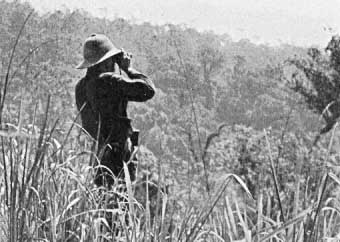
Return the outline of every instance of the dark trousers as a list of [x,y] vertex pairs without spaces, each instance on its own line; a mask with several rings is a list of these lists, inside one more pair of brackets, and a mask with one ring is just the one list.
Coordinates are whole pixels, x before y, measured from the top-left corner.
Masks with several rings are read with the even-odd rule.
[[129,138],[124,142],[110,142],[101,148],[101,153],[103,154],[99,158],[101,162],[96,168],[96,176],[94,181],[97,186],[106,186],[111,187],[114,183],[116,179],[124,181],[125,177],[123,166],[123,163],[126,161],[131,181],[134,181],[136,177],[136,172],[137,160],[135,156],[131,157],[135,148]]

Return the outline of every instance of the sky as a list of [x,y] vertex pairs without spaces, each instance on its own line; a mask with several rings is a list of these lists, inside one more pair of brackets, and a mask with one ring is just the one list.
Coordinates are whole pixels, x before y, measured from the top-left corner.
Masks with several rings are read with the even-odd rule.
[[219,34],[229,34],[233,40],[237,41],[244,38],[249,39],[255,43],[263,43],[273,45],[278,45],[284,43],[292,44],[302,46],[308,46],[315,45],[324,47],[330,39],[331,36],[340,32],[340,0],[26,0],[41,13],[44,13],[58,9],[83,9],[95,16],[101,16],[107,18],[112,19],[118,16],[138,22],[142,22],[146,21],[155,24],[163,24],[167,23],[182,24],[195,28],[201,31],[211,30]]

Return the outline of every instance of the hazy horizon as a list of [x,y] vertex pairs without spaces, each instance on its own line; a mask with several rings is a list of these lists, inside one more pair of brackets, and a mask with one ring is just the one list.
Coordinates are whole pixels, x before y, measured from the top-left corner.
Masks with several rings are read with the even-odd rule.
[[276,45],[284,43],[302,46],[306,46],[317,45],[324,48],[331,36],[339,32],[340,26],[340,16],[337,11],[340,10],[340,0],[334,0],[325,1],[317,0],[288,0],[284,1],[272,0],[232,0],[228,1],[218,0],[174,0],[170,2],[157,0],[132,0],[128,1],[120,0],[100,0],[96,1],[90,0],[27,0],[39,13],[45,13],[50,11],[68,9],[72,10],[77,9],[82,9],[97,17],[103,17],[111,19],[118,16],[137,22],[149,22],[153,24],[163,24],[167,23],[182,24],[198,29],[200,31],[211,30],[218,34],[228,34],[233,40],[248,39],[255,43],[264,43],[272,45]]

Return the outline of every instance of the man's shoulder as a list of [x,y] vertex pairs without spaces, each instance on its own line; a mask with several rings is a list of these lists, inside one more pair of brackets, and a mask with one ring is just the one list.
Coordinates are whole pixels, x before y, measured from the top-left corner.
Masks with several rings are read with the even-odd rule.
[[75,92],[76,98],[79,98],[85,95],[86,91],[86,87],[87,79],[88,78],[84,77],[80,79],[76,84],[75,88]]
[[77,92],[82,92],[80,91],[85,90],[89,88],[89,87],[92,88],[92,83],[96,81],[95,78],[91,78],[91,77],[86,76],[82,78],[76,83],[75,90]]

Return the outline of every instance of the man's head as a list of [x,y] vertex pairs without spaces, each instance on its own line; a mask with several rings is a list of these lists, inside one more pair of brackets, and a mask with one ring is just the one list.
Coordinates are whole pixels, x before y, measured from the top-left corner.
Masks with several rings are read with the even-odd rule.
[[100,65],[111,65],[111,59],[113,62],[116,57],[114,57],[118,55],[123,52],[122,51],[121,49],[116,48],[112,42],[105,35],[99,34],[93,34],[88,38],[86,39],[84,45],[83,50],[83,54],[84,60],[75,68],[80,69],[89,68],[99,64],[104,63]]

